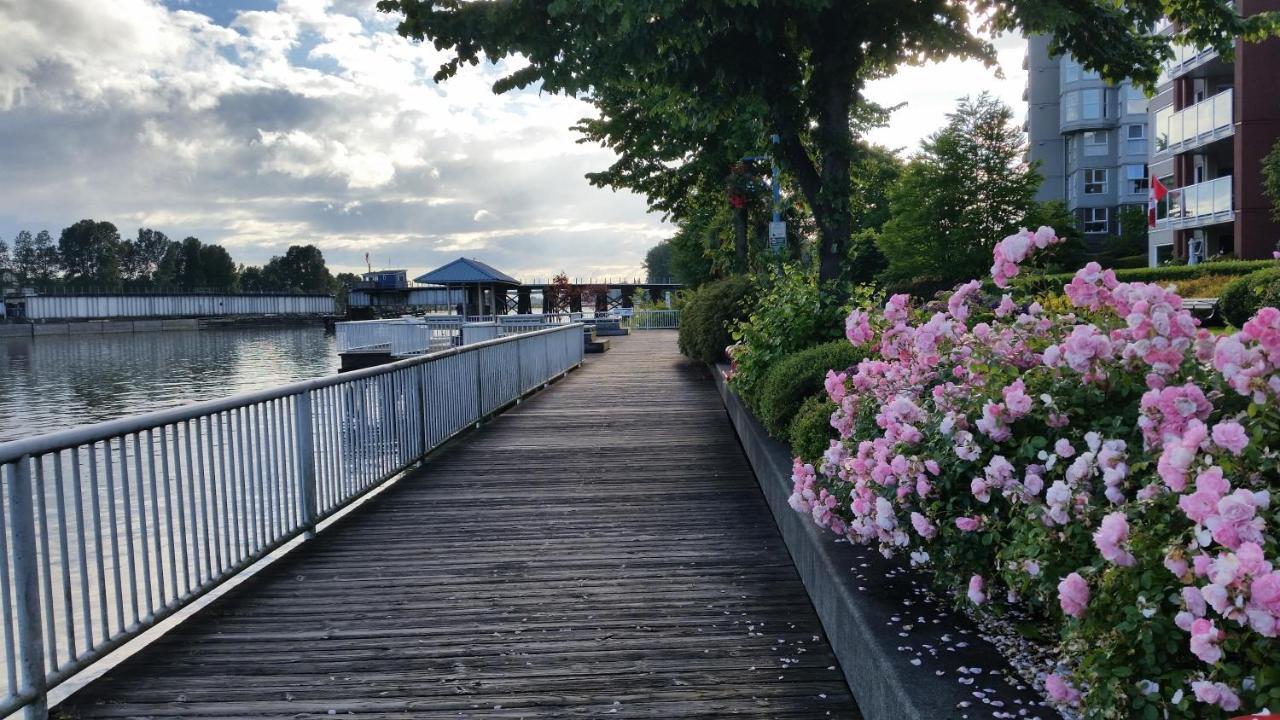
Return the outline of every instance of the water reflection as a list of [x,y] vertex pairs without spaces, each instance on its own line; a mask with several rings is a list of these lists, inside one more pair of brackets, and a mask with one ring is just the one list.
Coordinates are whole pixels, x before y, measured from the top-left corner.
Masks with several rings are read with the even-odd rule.
[[0,339],[0,442],[139,413],[269,387],[337,372],[338,362],[332,339],[318,326],[294,328],[271,328]]

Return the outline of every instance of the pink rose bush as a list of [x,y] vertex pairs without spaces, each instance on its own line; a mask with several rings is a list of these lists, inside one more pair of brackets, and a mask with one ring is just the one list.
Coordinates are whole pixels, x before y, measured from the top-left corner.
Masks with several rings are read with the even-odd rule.
[[[1050,314],[1037,304],[1018,304],[1010,294],[992,297],[975,281],[959,287],[946,301],[914,308],[906,295],[891,296],[881,312],[854,310],[845,325],[847,339],[871,353],[856,367],[827,377],[827,392],[836,407],[831,420],[840,437],[815,466],[796,461],[791,505],[833,532],[928,568],[962,601],[985,610],[1014,597],[1056,629],[1062,665],[1047,677],[1047,695],[1092,717],[1216,717],[1280,706],[1280,548],[1273,492],[1277,485],[1280,427],[1280,310],[1264,307],[1239,332],[1215,337],[1203,329],[1168,288],[1122,281],[1091,262],[1065,288],[1072,312]],[[994,250],[993,280],[1004,289],[1031,255],[1059,242],[1051,228],[1006,237]]]

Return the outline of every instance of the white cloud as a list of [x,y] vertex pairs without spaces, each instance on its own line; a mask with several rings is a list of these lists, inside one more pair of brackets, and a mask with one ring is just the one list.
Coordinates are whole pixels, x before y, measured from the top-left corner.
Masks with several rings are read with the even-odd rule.
[[[6,28],[0,61],[0,236],[25,228],[60,228],[83,217],[111,219],[127,234],[144,224],[180,237],[190,234],[228,246],[239,261],[256,264],[294,243],[315,242],[337,268],[356,269],[369,248],[390,264],[425,269],[461,249],[483,250],[486,259],[514,274],[543,270],[549,256],[570,273],[593,274],[624,267],[638,273],[646,247],[670,232],[658,217],[647,214],[642,198],[590,187],[582,175],[612,162],[608,152],[576,143],[569,126],[592,110],[580,101],[526,91],[495,96],[491,84],[516,64],[471,68],[441,86],[430,79],[446,54],[395,35],[393,19],[374,12],[374,0],[279,0],[274,10],[229,13],[221,25],[194,10],[167,8],[154,0],[0,2],[0,27]],[[597,231],[548,227],[544,219],[549,207]]]

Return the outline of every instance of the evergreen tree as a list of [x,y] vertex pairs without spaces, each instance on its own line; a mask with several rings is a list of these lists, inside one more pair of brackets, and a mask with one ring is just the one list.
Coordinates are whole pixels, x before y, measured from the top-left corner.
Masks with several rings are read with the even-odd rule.
[[1024,136],[1014,124],[1012,109],[985,93],[975,99],[965,98],[948,118],[948,124],[922,144],[922,153],[911,159],[889,197],[892,214],[877,241],[889,264],[882,277],[891,285],[934,283],[942,285],[982,276],[991,268],[993,244],[1024,226],[1036,205],[1034,198],[1042,179],[1024,161]]

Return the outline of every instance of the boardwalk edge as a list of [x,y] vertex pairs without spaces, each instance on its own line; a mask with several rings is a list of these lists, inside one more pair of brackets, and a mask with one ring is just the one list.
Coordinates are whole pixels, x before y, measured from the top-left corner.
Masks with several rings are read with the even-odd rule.
[[[905,644],[917,645],[917,638],[904,639],[892,618],[914,611],[860,590],[853,570],[874,554],[878,565],[892,562],[880,560],[879,555],[837,540],[789,506],[792,459],[788,448],[770,436],[724,379],[723,367],[711,367],[723,403],[775,520],[865,720],[901,720],[902,718],[982,717],[990,709],[975,701],[971,685],[957,684],[956,673],[935,674],[936,663],[911,664],[913,655],[898,649]],[[971,623],[952,615],[948,619],[956,628],[965,627],[972,643],[965,653],[950,653],[948,659],[984,668],[1012,672],[993,646],[981,640]],[[977,708],[959,704],[968,700]],[[1004,706],[1016,713],[1019,707]]]

